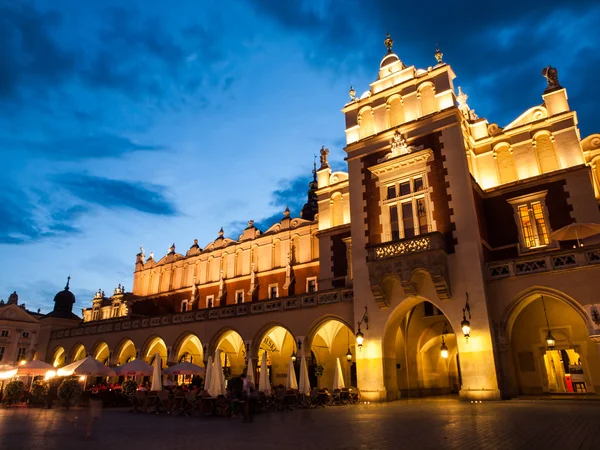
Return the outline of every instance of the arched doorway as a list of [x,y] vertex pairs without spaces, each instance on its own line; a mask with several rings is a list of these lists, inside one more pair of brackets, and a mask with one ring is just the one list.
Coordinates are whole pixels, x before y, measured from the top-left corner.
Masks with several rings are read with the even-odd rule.
[[224,372],[225,379],[227,380],[240,375],[246,371],[246,348],[242,337],[237,331],[229,329],[222,332],[216,341],[216,350],[221,350],[221,362]]
[[109,347],[107,343],[102,341],[95,345],[92,355],[95,359],[101,362],[102,364],[109,365],[110,361],[109,362],[110,356],[110,351]]
[[73,348],[71,362],[73,362],[86,358],[87,354],[85,347],[81,344],[78,344]]
[[269,372],[269,379],[272,385],[276,386],[281,385],[285,386],[287,382],[287,374],[289,362],[293,354],[297,354],[297,345],[294,337],[288,329],[279,325],[269,325],[259,334],[257,339],[258,347],[256,354],[258,358],[258,373],[266,369],[261,366],[263,352],[267,354],[267,369]]
[[[309,364],[309,377],[312,387],[327,388],[332,390],[334,374],[338,358],[340,361],[345,387],[356,386],[356,374],[355,357],[356,353],[354,333],[346,324],[337,319],[326,319],[320,322],[310,336],[311,354],[313,364]],[[319,377],[314,376],[316,367],[318,367],[317,373],[323,373]],[[350,354],[350,362],[346,355]]]
[[166,345],[163,339],[157,336],[155,336],[148,341],[145,347],[144,357],[145,361],[150,364],[154,363],[155,356],[157,353],[160,355],[163,368],[167,366],[167,356],[168,354]]
[[129,339],[126,339],[120,343],[116,350],[117,356],[116,361],[117,365],[122,365],[134,360],[135,360],[137,356],[137,352],[133,341]]
[[195,334],[187,333],[179,340],[180,342],[177,349],[176,362],[179,363],[186,361],[199,366],[203,366],[203,348],[200,339]]
[[[517,392],[522,395],[536,395],[544,393],[571,394],[595,392],[594,384],[598,384],[600,377],[600,358],[595,343],[590,339],[584,311],[573,301],[558,293],[544,292],[535,292],[523,298],[514,306],[506,323],[506,329],[509,340],[509,345]],[[549,331],[555,342],[551,347],[547,340]]]
[[51,362],[54,367],[57,368],[64,366],[66,361],[66,354],[65,350],[62,346],[58,346],[53,353]]
[[436,395],[458,394],[461,385],[460,376],[460,363],[455,332],[449,320],[438,306],[423,297],[408,297],[392,313],[386,327],[383,346],[386,387],[389,399],[420,397]]

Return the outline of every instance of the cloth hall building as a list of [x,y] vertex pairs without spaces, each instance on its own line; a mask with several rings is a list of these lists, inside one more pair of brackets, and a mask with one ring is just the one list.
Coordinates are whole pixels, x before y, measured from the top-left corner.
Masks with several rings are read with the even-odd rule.
[[541,100],[503,128],[479,116],[467,105],[467,95],[454,83],[455,74],[438,49],[434,66],[422,70],[406,64],[393,51],[390,36],[376,78],[362,96],[350,89],[350,101],[344,106],[347,172],[332,172],[324,147],[300,217],[292,217],[287,209],[269,229],[259,231],[251,220],[240,236],[226,237],[222,229],[215,239],[201,246],[197,240],[183,253],[174,246],[160,259],[140,251],[136,258],[132,290],[119,286],[109,296],[99,291],[78,319],[70,312],[74,301],[68,287],[55,298],[57,311],[40,318],[35,357],[60,366],[90,354],[109,365],[118,365],[139,357],[149,361],[159,352],[166,366],[185,360],[201,365],[220,348],[228,375],[243,373],[250,357],[256,368],[264,351],[272,384],[285,384],[291,354],[309,356],[311,384],[331,388],[337,357],[342,361],[346,385],[358,386],[364,399],[374,401],[453,393],[472,400],[507,398],[523,394],[600,392],[600,314],[595,304],[600,285],[600,240],[597,235],[583,239],[555,240],[552,233],[570,224],[600,224],[600,133],[581,139],[576,112],[570,109],[566,89],[560,85],[556,68],[531,74],[531,88],[540,90]]

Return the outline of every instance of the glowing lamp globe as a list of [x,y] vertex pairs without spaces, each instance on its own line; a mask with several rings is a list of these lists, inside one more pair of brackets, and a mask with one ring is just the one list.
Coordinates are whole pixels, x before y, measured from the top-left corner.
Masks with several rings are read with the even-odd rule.
[[297,358],[296,354],[294,351],[291,356],[292,361],[295,362],[296,362]]
[[448,348],[444,342],[443,342],[440,349],[441,353],[441,357],[444,359],[447,359],[449,355]]
[[351,362],[353,357],[351,350],[348,347],[348,350],[346,354],[346,358],[348,362]]
[[364,335],[359,329],[357,333],[356,334],[356,342],[359,348],[363,348],[362,347],[364,340]]
[[470,323],[465,317],[461,323],[461,326],[464,337],[468,339],[470,336],[470,329],[471,331]]
[[554,347],[556,342],[554,337],[553,336],[549,330],[546,339],[546,341],[548,348],[552,350]]

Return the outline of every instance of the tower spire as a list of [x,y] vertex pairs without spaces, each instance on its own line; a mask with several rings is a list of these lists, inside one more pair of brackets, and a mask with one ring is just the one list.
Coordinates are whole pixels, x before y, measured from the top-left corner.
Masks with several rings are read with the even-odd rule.
[[67,282],[65,288],[65,290],[69,290],[70,278],[71,278],[70,275],[67,278]]

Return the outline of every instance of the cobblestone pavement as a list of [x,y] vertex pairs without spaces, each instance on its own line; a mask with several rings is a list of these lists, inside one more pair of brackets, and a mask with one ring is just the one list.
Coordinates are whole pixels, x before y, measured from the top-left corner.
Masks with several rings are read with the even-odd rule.
[[105,410],[95,429],[95,437],[88,442],[84,438],[87,410],[0,408],[0,449],[19,450],[23,449],[66,450],[73,449],[132,450],[166,449],[170,450],[208,448],[216,450],[243,449],[279,450],[284,449],[363,449],[367,450],[390,449],[554,449],[600,449],[600,401],[517,400],[477,404],[461,403],[451,398],[421,401],[404,401],[382,404],[337,406],[320,409],[263,413],[256,416],[253,423],[247,424],[238,419],[210,417],[174,417],[162,415],[134,413],[122,409]]

